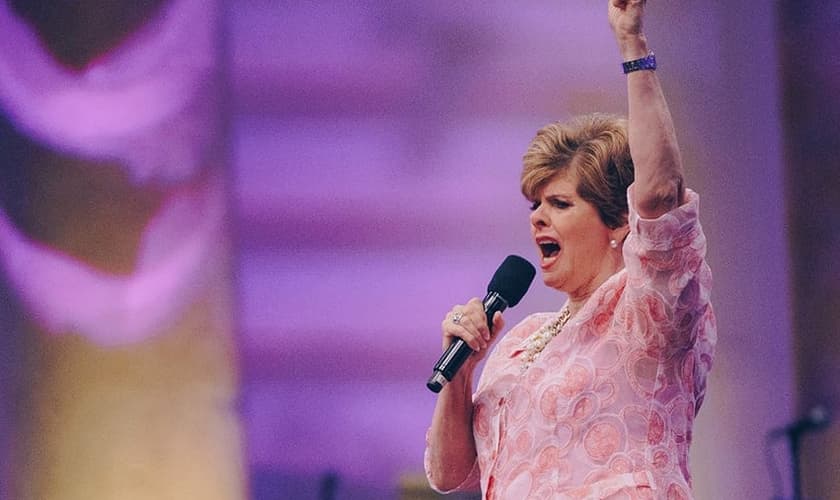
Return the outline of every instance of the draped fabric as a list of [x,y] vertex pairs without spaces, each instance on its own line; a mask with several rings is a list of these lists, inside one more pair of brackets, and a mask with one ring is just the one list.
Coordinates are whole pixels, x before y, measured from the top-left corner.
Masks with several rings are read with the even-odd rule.
[[[31,237],[15,225],[15,219],[0,206],[0,265],[35,323],[51,333],[75,332],[106,346],[140,341],[161,331],[175,320],[202,287],[205,270],[220,264],[219,243],[225,234],[226,194],[222,161],[224,148],[220,112],[217,45],[217,10],[201,0],[171,0],[132,35],[78,71],[67,67],[46,50],[34,30],[5,3],[0,3],[0,107],[12,130],[7,131],[29,150],[94,176],[116,168],[139,189],[161,192],[160,202],[140,237],[134,273],[115,276]],[[25,172],[29,165],[4,165],[9,169]],[[89,220],[90,226],[103,223]],[[21,161],[37,161],[29,156]]]

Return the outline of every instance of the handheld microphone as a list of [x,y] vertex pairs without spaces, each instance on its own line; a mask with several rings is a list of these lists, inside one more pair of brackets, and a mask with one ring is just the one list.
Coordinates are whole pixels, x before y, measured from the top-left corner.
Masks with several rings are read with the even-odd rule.
[[[492,328],[492,319],[497,311],[502,312],[508,307],[512,307],[519,303],[527,291],[536,273],[535,268],[524,258],[514,255],[509,255],[496,271],[487,287],[487,294],[483,300],[483,304],[487,319],[488,328]],[[439,393],[446,384],[453,378],[464,362],[473,352],[462,339],[456,338],[449,346],[434,366],[432,375],[426,385],[432,392]]]

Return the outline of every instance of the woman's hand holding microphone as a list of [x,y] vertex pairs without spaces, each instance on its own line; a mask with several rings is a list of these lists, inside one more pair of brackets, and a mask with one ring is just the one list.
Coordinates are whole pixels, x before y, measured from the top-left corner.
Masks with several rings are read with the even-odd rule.
[[482,301],[478,298],[472,298],[464,305],[456,305],[446,315],[442,323],[443,342],[441,348],[445,351],[456,338],[462,339],[474,352],[466,361],[470,366],[469,373],[481,359],[483,359],[496,336],[504,327],[504,320],[501,312],[497,311],[494,316],[492,331],[488,328],[486,314]]

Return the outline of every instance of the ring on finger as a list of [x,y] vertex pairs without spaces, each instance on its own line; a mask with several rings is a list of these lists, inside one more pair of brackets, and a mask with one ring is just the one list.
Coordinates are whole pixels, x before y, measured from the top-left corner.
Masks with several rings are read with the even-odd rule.
[[453,314],[453,315],[451,320],[453,324],[459,325],[461,320],[464,316],[463,312],[459,311],[458,311]]

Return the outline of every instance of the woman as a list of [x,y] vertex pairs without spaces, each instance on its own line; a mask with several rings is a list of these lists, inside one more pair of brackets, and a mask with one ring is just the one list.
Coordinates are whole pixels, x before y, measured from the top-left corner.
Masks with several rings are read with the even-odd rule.
[[444,348],[458,336],[475,351],[452,381],[440,392],[427,438],[426,468],[431,486],[440,491],[471,489],[480,484],[485,499],[614,498],[693,498],[687,460],[693,420],[703,400],[706,376],[711,366],[715,340],[714,317],[709,299],[711,275],[705,260],[705,238],[698,221],[698,194],[684,188],[681,160],[671,118],[655,72],[655,63],[642,30],[644,1],[609,0],[609,20],[625,62],[629,99],[629,121],[605,115],[586,115],[567,124],[551,124],[540,130],[525,154],[521,190],[533,204],[530,223],[544,283],[568,295],[561,312],[532,314],[505,335],[488,359],[475,394],[471,396],[473,370],[505,323],[498,312],[489,330],[479,298],[454,307],[442,322]]

